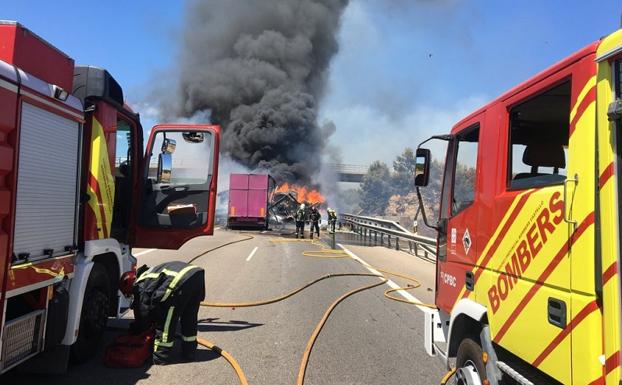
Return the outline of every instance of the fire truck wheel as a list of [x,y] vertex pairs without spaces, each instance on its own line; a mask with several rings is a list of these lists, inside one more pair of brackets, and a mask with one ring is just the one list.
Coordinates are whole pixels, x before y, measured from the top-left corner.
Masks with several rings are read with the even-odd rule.
[[87,282],[80,320],[79,333],[76,341],[71,348],[71,357],[73,362],[78,363],[84,362],[94,356],[104,333],[108,317],[110,285],[106,268],[102,264],[95,263]]
[[460,344],[458,349],[456,361],[456,385],[481,385],[487,378],[485,366],[483,359],[483,351],[478,342],[471,338],[465,338]]

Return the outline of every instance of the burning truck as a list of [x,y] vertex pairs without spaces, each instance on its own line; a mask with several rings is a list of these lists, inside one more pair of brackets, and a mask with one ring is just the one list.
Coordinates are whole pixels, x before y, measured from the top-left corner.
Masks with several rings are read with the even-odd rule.
[[326,200],[317,190],[285,183],[276,188],[276,180],[268,174],[230,174],[229,197],[227,224],[228,228],[267,229],[273,226],[282,228],[288,224],[293,223],[295,214],[300,204],[305,203],[308,208],[314,206],[321,209]]
[[252,228],[267,229],[269,225],[269,209],[272,196],[275,188],[276,182],[274,178],[266,174],[235,174],[230,174],[228,215],[227,224],[228,228]]

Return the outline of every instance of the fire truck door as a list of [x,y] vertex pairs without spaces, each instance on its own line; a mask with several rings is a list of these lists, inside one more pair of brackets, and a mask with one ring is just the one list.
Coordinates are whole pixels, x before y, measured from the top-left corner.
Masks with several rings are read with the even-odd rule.
[[135,211],[136,230],[133,246],[154,248],[177,249],[190,239],[200,235],[213,235],[218,163],[218,152],[221,129],[217,126],[193,125],[161,125],[153,127],[147,146],[139,192],[139,204]]
[[441,221],[444,225],[442,230],[445,235],[439,243],[437,305],[449,313],[465,285],[468,291],[474,290],[468,276],[476,260],[476,244],[477,214],[475,202],[476,180],[476,171],[479,136],[479,124],[468,127],[456,135],[456,139],[448,147],[447,167],[445,172],[441,216],[447,219]]
[[[621,255],[620,251],[622,235],[622,227],[619,223],[622,212],[622,183],[620,179],[622,170],[622,55],[610,60],[606,56],[611,52],[622,52],[622,29],[605,39],[598,50],[597,91],[596,101],[597,106],[598,170],[598,197],[596,209],[598,227],[599,231],[596,232],[597,250],[600,249],[600,258],[596,257],[596,286],[602,299],[603,325],[603,354],[606,364],[606,383],[618,384],[622,376],[620,356],[622,315],[620,305],[621,292],[620,277]],[[579,340],[582,336],[578,333],[573,334],[573,340]],[[580,176],[581,181],[585,178]]]

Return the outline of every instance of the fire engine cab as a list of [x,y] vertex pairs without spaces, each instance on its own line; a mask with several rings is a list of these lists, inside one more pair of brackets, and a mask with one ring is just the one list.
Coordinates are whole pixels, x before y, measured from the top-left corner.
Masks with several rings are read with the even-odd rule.
[[[427,353],[441,357],[448,364],[454,357],[457,384],[620,384],[621,296],[620,266],[622,219],[620,203],[622,197],[622,29],[589,45],[496,99],[456,124],[450,134],[431,137],[447,147],[438,222],[436,301],[438,310],[426,312],[425,342]],[[429,176],[431,151],[420,145],[417,151],[416,186],[426,186]]]
[[106,70],[91,66],[76,66],[71,58],[18,23],[0,20],[0,374],[22,363],[31,370],[60,372],[65,370],[69,361],[84,361],[95,353],[108,319],[119,315],[130,306],[117,289],[120,275],[136,267],[132,246],[176,249],[192,237],[213,234],[220,129],[217,125],[158,125],[152,129],[145,154],[143,150],[143,133],[138,114],[125,104],[122,88]]

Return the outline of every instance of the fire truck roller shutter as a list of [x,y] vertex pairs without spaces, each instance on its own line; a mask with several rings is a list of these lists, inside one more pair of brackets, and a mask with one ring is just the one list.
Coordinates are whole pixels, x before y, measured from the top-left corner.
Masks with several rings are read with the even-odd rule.
[[74,228],[77,198],[78,156],[80,136],[80,124],[40,108],[24,102],[22,104],[19,154],[13,252],[17,257],[28,255],[33,258],[45,256],[44,250],[51,250],[54,256],[67,253],[65,247],[75,245],[75,232]]

